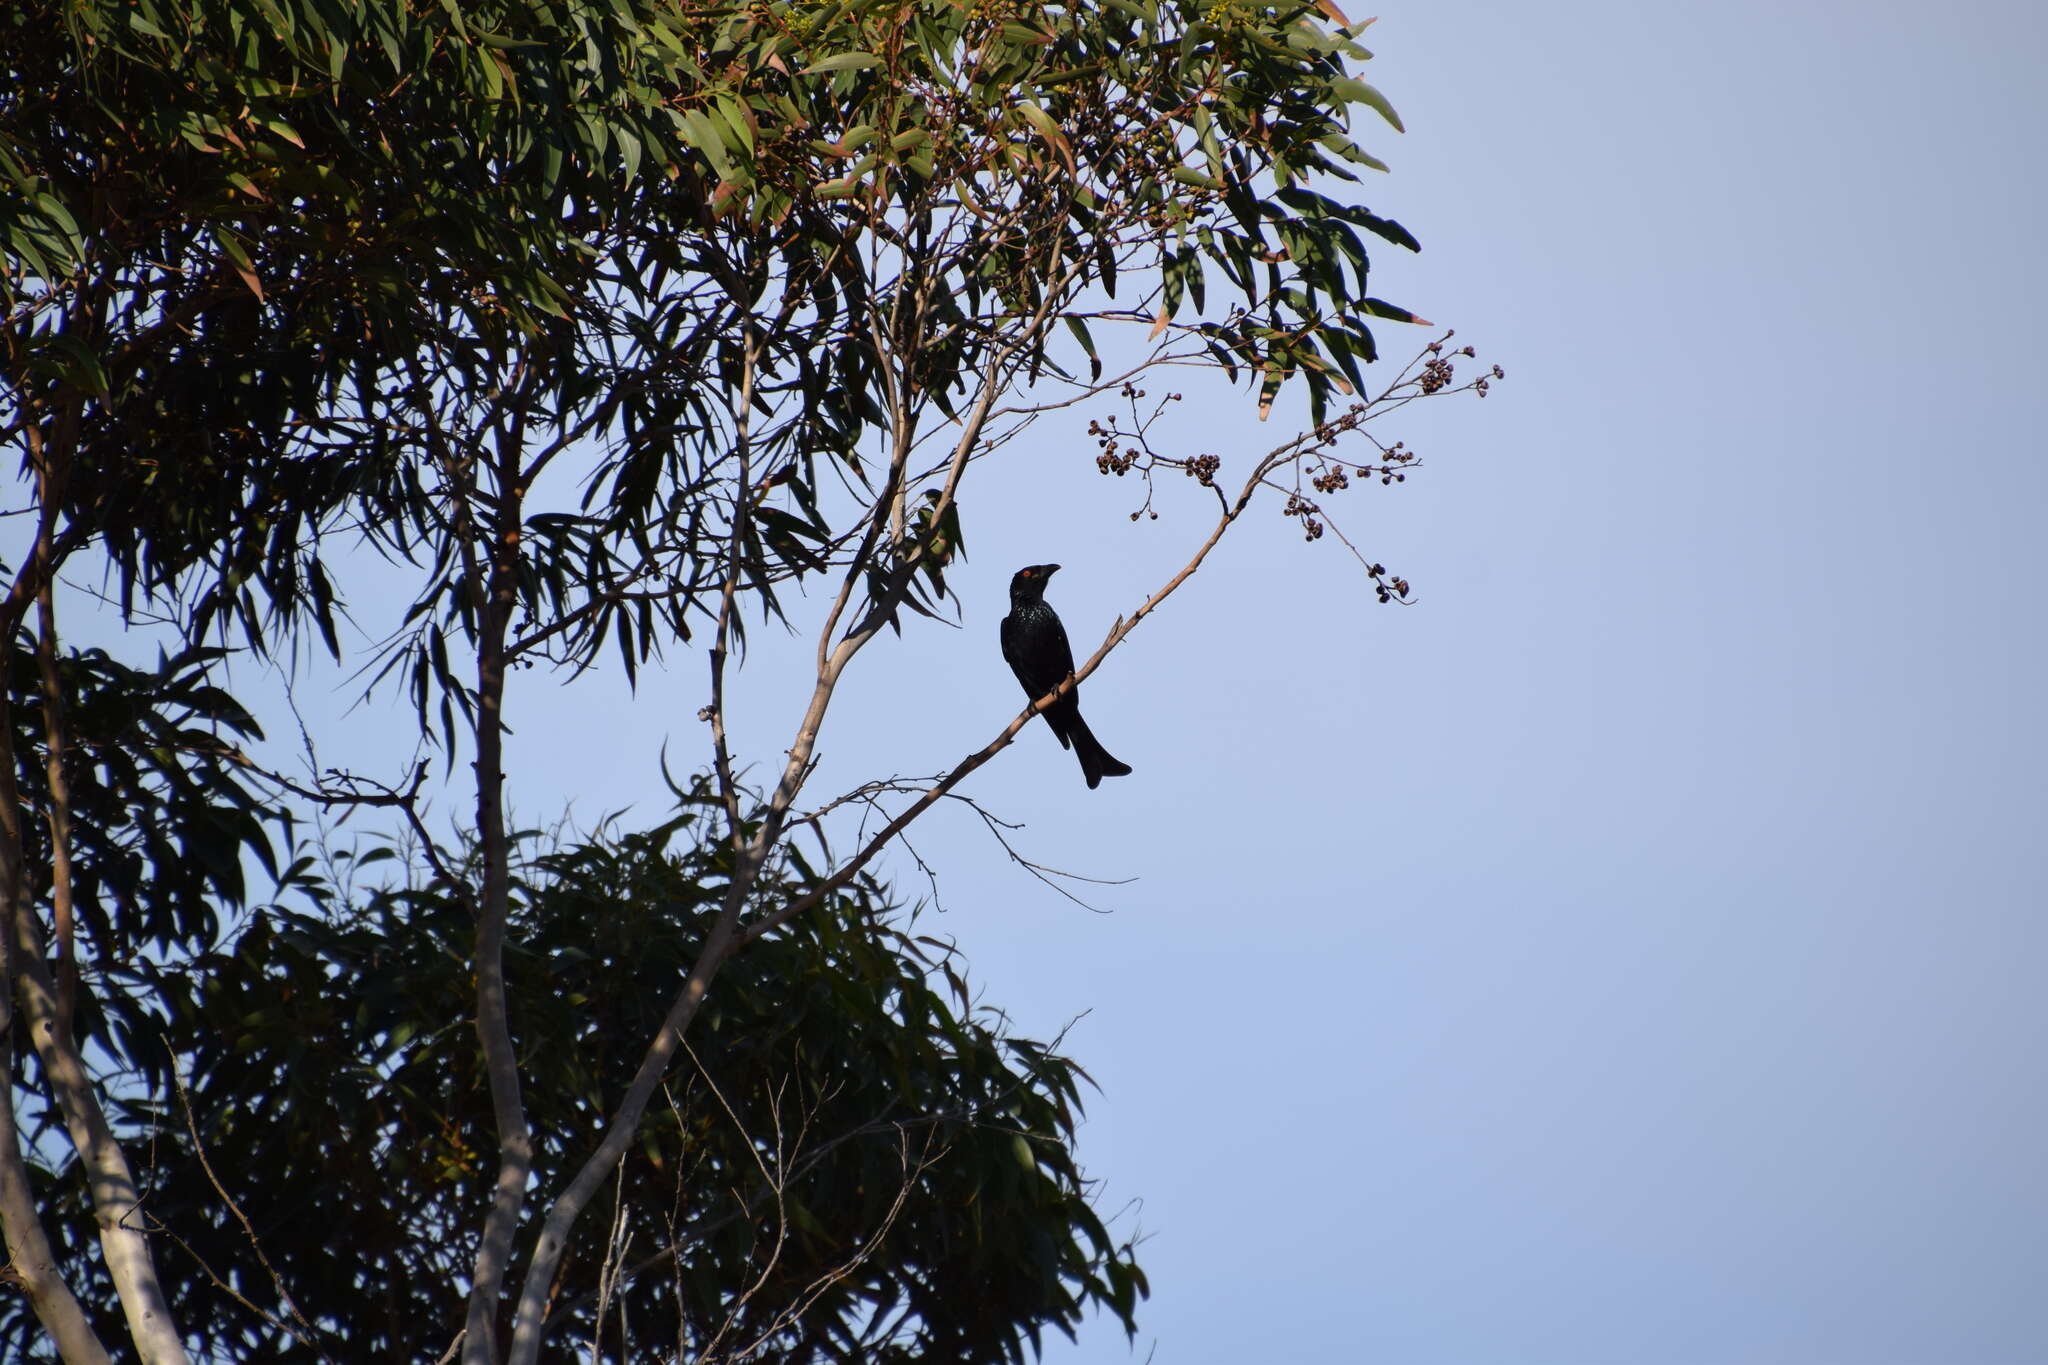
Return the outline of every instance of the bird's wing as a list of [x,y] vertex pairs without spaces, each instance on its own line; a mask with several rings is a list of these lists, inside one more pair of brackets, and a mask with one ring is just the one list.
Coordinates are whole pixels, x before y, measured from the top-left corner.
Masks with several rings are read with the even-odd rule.
[[1043,608],[1022,614],[1014,614],[1003,619],[1001,635],[1004,656],[1023,689],[1035,699],[1056,687],[1072,672],[1071,650],[1056,615]]
[[1055,686],[1074,670],[1072,651],[1062,624],[1057,615],[1048,611],[1049,637],[1055,646],[1058,675],[1049,686]]
[[1022,623],[1014,614],[1003,618],[1000,628],[1001,649],[1003,657],[1022,681],[1025,667],[1021,645]]

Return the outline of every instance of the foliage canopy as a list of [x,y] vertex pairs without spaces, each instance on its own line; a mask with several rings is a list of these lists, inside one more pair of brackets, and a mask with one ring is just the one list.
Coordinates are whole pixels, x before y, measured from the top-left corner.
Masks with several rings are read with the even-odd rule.
[[[22,1298],[0,1300],[0,1338],[92,1362],[125,1331],[145,1361],[435,1355],[457,1338],[467,1365],[530,1361],[578,1336],[608,1359],[1010,1360],[1099,1307],[1132,1328],[1145,1277],[1093,1208],[1072,1151],[1081,1069],[972,1004],[949,951],[917,936],[870,860],[1016,735],[1033,710],[944,775],[808,797],[815,743],[843,672],[877,635],[942,611],[964,535],[958,489],[1036,422],[1171,363],[1212,366],[1267,414],[1291,387],[1308,416],[1226,495],[1215,458],[1155,446],[1152,414],[1101,437],[1105,473],[1181,471],[1215,493],[1219,518],[1184,570],[1114,628],[1083,677],[1185,578],[1263,490],[1320,537],[1319,495],[1404,477],[1413,455],[1369,435],[1370,418],[1450,385],[1441,350],[1368,398],[1376,320],[1419,321],[1370,293],[1370,247],[1416,245],[1402,226],[1353,202],[1345,184],[1379,166],[1351,122],[1401,125],[1357,67],[1371,55],[1330,1],[1102,0],[1045,7],[994,0],[28,0],[0,18],[0,369],[23,492],[0,605],[0,976],[6,977],[0,1212]],[[503,738],[520,668],[639,670],[677,650],[709,667],[703,746],[666,825],[536,833],[512,827]],[[221,666],[233,652],[295,664],[323,652],[411,698],[421,757],[398,774],[290,773]],[[814,688],[763,790],[743,788],[723,720],[749,627],[768,621],[817,634]],[[65,644],[58,607],[86,595],[78,568],[164,643],[153,662]],[[375,555],[398,567],[407,597],[392,634],[366,650],[346,639]],[[428,829],[433,767],[474,805],[460,836]],[[348,849],[326,842],[337,815],[371,829]],[[1383,602],[1407,584],[1361,556]]]

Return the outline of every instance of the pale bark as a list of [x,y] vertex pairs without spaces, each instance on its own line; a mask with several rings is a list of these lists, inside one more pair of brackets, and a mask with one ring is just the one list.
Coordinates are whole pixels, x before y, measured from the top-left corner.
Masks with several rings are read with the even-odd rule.
[[[46,958],[42,928],[27,893],[22,862],[27,821],[15,777],[15,735],[10,708],[0,701],[0,842],[7,923],[0,928],[9,938],[10,976],[18,1012],[87,1176],[103,1257],[144,1365],[186,1365],[187,1356],[175,1328],[148,1244],[139,1187],[109,1123],[64,1011]],[[35,551],[14,582],[0,616],[0,646],[16,637],[29,606],[52,579],[64,553],[55,534],[56,476],[75,426],[75,413],[61,440],[46,448],[36,427],[29,428],[31,455],[36,464],[41,507]],[[62,745],[61,710],[45,715],[60,726],[49,738],[54,748]],[[38,644],[44,652],[55,650],[55,639],[46,631]],[[68,828],[68,809],[53,818],[54,829]],[[68,905],[68,879],[57,892]],[[59,860],[59,875],[68,875],[68,860]]]
[[[146,1219],[133,1173],[99,1102],[93,1082],[70,1030],[59,1017],[56,991],[43,950],[41,929],[24,897],[16,895],[11,906],[13,967],[20,1013],[88,1180],[104,1259],[118,1293],[138,1352],[146,1365],[184,1365],[188,1358],[175,1330],[145,1234]],[[7,803],[18,813],[18,798]]]
[[[13,1105],[11,1082],[15,1014],[12,990],[0,989],[0,1232],[4,1232],[10,1270],[66,1365],[111,1365],[110,1357],[96,1336],[75,1296],[63,1281],[48,1237],[30,1196],[29,1175]],[[0,805],[0,897],[9,924],[22,889],[19,799],[13,778],[12,714],[5,688],[0,688]],[[11,934],[0,933],[0,982],[11,982],[15,973]]]
[[[499,1146],[499,1168],[474,1267],[462,1352],[463,1365],[493,1365],[497,1358],[497,1315],[533,1161],[532,1137],[524,1109],[518,1061],[509,1023],[509,1003],[503,960],[509,914],[510,850],[504,816],[503,727],[507,632],[515,601],[523,503],[517,465],[511,450],[501,449],[487,560],[490,569],[479,621],[476,738],[477,827],[483,864],[483,883],[477,930],[477,1027],[484,1055]],[[456,490],[467,507],[467,489]]]
[[[890,622],[919,564],[918,548],[888,534],[891,515],[908,470],[912,426],[898,415],[888,475],[871,509],[867,533],[852,558],[818,637],[819,672],[782,773],[755,836],[736,852],[734,873],[721,913],[611,1119],[602,1140],[549,1210],[522,1285],[508,1365],[536,1365],[545,1329],[547,1300],[575,1223],[629,1147],[653,1095],[723,965],[744,942],[739,922],[755,881],[781,839],[791,809],[811,768],[824,718],[843,672],[864,646]],[[935,524],[951,503],[998,396],[1018,361],[1044,331],[1076,274],[1065,273],[1010,343],[1000,349],[983,371],[981,393],[963,419],[944,482],[931,513]],[[842,619],[884,539],[903,553],[887,572],[884,588],[862,617],[834,643]],[[744,502],[736,504],[735,516],[745,516]]]

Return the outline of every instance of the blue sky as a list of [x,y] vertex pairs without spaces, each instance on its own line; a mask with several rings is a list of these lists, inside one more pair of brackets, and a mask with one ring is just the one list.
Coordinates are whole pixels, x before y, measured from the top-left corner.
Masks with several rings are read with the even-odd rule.
[[[1400,429],[1430,465],[1395,495],[1348,494],[1371,553],[1416,581],[1418,607],[1372,608],[1326,543],[1236,544],[1088,687],[1094,727],[1139,772],[1088,797],[1043,736],[983,786],[1049,787],[1029,833],[1083,870],[1139,874],[1096,920],[989,872],[950,917],[995,997],[1035,1021],[1091,1007],[1073,1042],[1104,1083],[1084,1152],[1116,1196],[1142,1197],[1159,1361],[1954,1363],[2048,1361],[2047,860],[2040,585],[2047,500],[2039,359],[2043,17],[2023,5],[1407,6],[1382,7],[1372,74],[1408,122],[1367,202],[1417,231],[1424,254],[1380,253],[1377,291],[1452,325],[1510,376],[1485,404],[1427,405]],[[1025,514],[969,534],[990,597],[1014,562],[1062,559],[1052,596],[1080,638],[1110,620],[1158,563],[1109,512],[1050,545]],[[1053,1360],[1128,1359],[1107,1329]]]
[[[1096,733],[1137,771],[1092,793],[1041,726],[971,781],[1039,861],[1131,884],[1097,889],[1090,914],[1012,868],[971,818],[941,810],[917,834],[948,909],[927,923],[958,938],[989,998],[1041,1037],[1084,1013],[1068,1044],[1099,1080],[1082,1156],[1144,1245],[1155,1292],[1135,1354],[1167,1362],[1302,1360],[1589,1365],[1995,1365],[2048,1361],[2048,1051],[2043,569],[2040,193],[2048,19],[2017,5],[1407,5],[1383,9],[1371,74],[1410,128],[1367,135],[1394,170],[1362,193],[1423,238],[1423,255],[1378,252],[1375,291],[1451,326],[1510,376],[1488,400],[1418,405],[1381,432],[1420,449],[1427,466],[1399,490],[1357,487],[1332,506],[1368,553],[1414,581],[1416,607],[1380,608],[1333,542],[1308,545],[1274,510],[1252,520],[1084,689]],[[1134,485],[1100,478],[1078,414],[965,488],[964,629],[917,623],[851,674],[822,742],[821,794],[883,771],[935,771],[988,740],[1020,703],[994,638],[1015,567],[1062,562],[1051,592],[1080,653],[1185,559],[1205,508],[1179,487],[1158,522],[1130,523]],[[655,750],[701,743],[702,659],[686,654],[640,687],[519,675],[510,770],[525,814],[660,807]],[[799,688],[776,660],[808,648],[761,639],[736,703],[735,732],[760,766],[787,744]],[[1168,438],[1238,465],[1282,433],[1236,397],[1192,380]],[[1064,1365],[1131,1360],[1121,1333],[1102,1323],[1047,1358]],[[357,759],[405,712],[369,707],[331,733]]]

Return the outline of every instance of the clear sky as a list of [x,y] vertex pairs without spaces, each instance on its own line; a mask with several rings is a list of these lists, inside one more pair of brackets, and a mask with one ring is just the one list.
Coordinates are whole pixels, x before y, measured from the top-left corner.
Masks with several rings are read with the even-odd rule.
[[[1041,726],[970,783],[1042,862],[1130,882],[1077,909],[1006,863],[973,821],[941,813],[917,837],[949,908],[926,922],[958,938],[988,996],[1039,1037],[1086,1012],[1067,1043],[1102,1083],[1081,1142],[1106,1206],[1143,1231],[1155,1291],[1135,1353],[1165,1362],[1380,1361],[1411,1365],[2010,1365],[2048,1360],[2048,732],[2040,591],[2048,518],[2039,322],[2048,300],[2040,249],[2048,19],[2024,4],[1406,4],[1383,7],[1372,73],[1411,131],[1367,135],[1394,170],[1363,195],[1423,238],[1425,253],[1377,252],[1376,293],[1451,325],[1510,375],[1487,401],[1425,404],[1383,431],[1420,449],[1427,466],[1401,489],[1356,488],[1333,506],[1369,553],[1414,581],[1418,606],[1380,608],[1332,541],[1311,546],[1269,510],[1086,684],[1093,728],[1137,772],[1092,792]],[[1136,486],[1099,477],[1079,416],[965,492],[964,631],[917,622],[856,671],[824,736],[820,793],[881,771],[935,771],[989,739],[1020,705],[994,640],[1009,574],[1031,561],[1065,564],[1050,593],[1081,653],[1184,559],[1202,506],[1179,489],[1159,522],[1129,523]],[[524,814],[660,807],[656,748],[694,757],[703,662],[687,653],[630,696],[608,679],[517,679],[511,771]],[[1210,384],[1189,382],[1177,438],[1236,467],[1280,432]],[[759,765],[789,741],[795,696],[763,639],[735,723]],[[1107,1322],[1047,1352],[1055,1365],[1108,1365],[1133,1355]],[[1388,324],[1390,356],[1427,338]]]
[[[1371,34],[1373,76],[1409,124],[1367,200],[1423,238],[1422,257],[1379,253],[1378,292],[1456,326],[1510,377],[1485,404],[1425,407],[1410,438],[1431,465],[1394,496],[1352,493],[1373,553],[1416,581],[1417,608],[1361,607],[1328,543],[1231,554],[1088,688],[1094,726],[1139,773],[1088,797],[1042,738],[987,785],[1050,782],[1030,832],[1083,869],[1140,874],[1096,920],[999,881],[952,917],[996,997],[1036,1018],[1092,1007],[1073,1044],[1104,1084],[1084,1152],[1116,1196],[1142,1197],[1158,1361],[1983,1363],[2048,1361],[2048,735],[2040,585],[2048,528],[2039,325],[2048,297],[2040,247],[2048,22],[2031,4],[1388,5]],[[1062,558],[1052,598],[1073,623],[1113,616],[1152,561],[1126,534],[1021,517],[970,542],[991,595],[1012,563]],[[1054,1361],[1126,1360],[1122,1338],[1104,1329]]]

